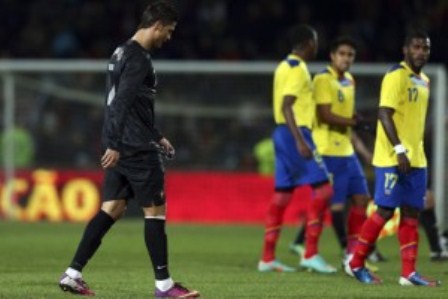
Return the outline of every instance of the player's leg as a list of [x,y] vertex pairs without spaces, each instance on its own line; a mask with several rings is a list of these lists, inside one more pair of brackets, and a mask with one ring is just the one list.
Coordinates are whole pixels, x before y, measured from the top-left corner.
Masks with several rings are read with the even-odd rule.
[[283,223],[283,219],[284,213],[292,197],[292,189],[277,189],[269,205],[267,216],[265,222],[265,229],[263,249],[262,258],[258,265],[258,271],[263,272],[277,271],[280,272],[293,272],[295,269],[282,264],[276,260],[275,253],[276,245],[278,241]]
[[89,260],[95,253],[99,247],[104,236],[115,222],[122,216],[126,209],[126,200],[121,198],[127,198],[132,196],[130,187],[124,176],[114,169],[105,171],[104,188],[104,201],[99,211],[90,221],[86,227],[83,235],[71,263],[60,279],[59,284],[62,290],[84,295],[94,295],[82,278],[81,272]]
[[440,284],[439,281],[426,278],[419,275],[416,270],[416,261],[418,254],[418,246],[419,242],[418,229],[418,221],[420,212],[424,207],[424,199],[426,188],[426,169],[418,168],[412,170],[405,178],[407,188],[403,188],[401,194],[402,198],[400,223],[398,231],[398,237],[400,245],[400,250],[402,266],[401,276],[399,280],[400,285],[436,286]]
[[448,252],[442,249],[439,237],[439,233],[436,222],[436,218],[434,208],[434,197],[432,192],[428,189],[425,196],[425,206],[423,211],[421,211],[419,219],[421,224],[424,229],[429,244],[430,250],[430,259],[433,261],[439,261],[448,260]]
[[336,273],[336,268],[328,264],[318,253],[318,246],[323,227],[323,220],[331,198],[333,194],[333,189],[328,181],[320,184],[312,185],[313,189],[313,193],[312,198],[308,207],[307,216],[307,222],[305,242],[305,251],[299,265],[304,268],[322,273]]
[[128,175],[136,198],[143,210],[145,219],[144,222],[144,237],[146,248],[152,264],[155,280],[155,298],[198,298],[200,294],[196,291],[187,289],[180,284],[173,281],[169,273],[168,256],[168,243],[166,231],[166,210],[164,188],[164,169],[161,161],[159,157],[150,156],[149,158],[144,160],[144,166],[135,166],[134,170],[129,172]]
[[348,240],[346,253],[350,255],[353,251],[356,244],[363,225],[367,218],[367,209],[370,199],[370,194],[368,190],[367,183],[362,169],[357,157],[354,155],[349,158],[349,169],[350,177],[348,187],[348,193],[351,199],[351,204],[348,210],[347,221]]
[[302,128],[302,133],[306,140],[313,150],[314,155],[314,159],[305,160],[305,174],[296,181],[298,185],[311,185],[312,189],[311,198],[309,202],[307,213],[307,221],[305,247],[305,251],[303,257],[300,262],[301,267],[317,271],[323,273],[335,273],[337,269],[329,265],[325,261],[318,253],[318,245],[322,230],[325,213],[330,204],[330,200],[334,194],[333,189],[330,183],[327,169],[322,158],[318,153],[311,136],[311,132],[307,129]]
[[345,251],[347,244],[346,219],[345,210],[346,202],[348,195],[350,179],[350,170],[349,172],[350,161],[348,157],[322,156],[328,171],[334,191],[334,193],[330,200],[330,209],[332,221],[332,227],[336,234],[336,236],[342,250]]
[[375,202],[378,206],[377,211],[372,214],[363,224],[358,240],[353,251],[353,257],[345,268],[346,273],[357,278],[361,283],[374,284],[381,283],[380,279],[372,274],[365,266],[365,260],[370,253],[381,231],[388,220],[393,216],[395,208],[400,205],[399,197],[394,192],[399,184],[398,177],[398,171],[396,167],[375,167],[375,174],[376,178],[375,185]]
[[301,168],[300,164],[302,163],[297,151],[293,137],[286,126],[279,126],[274,130],[273,138],[275,153],[275,189],[274,194],[269,204],[267,215],[265,221],[265,230],[263,246],[262,257],[258,264],[258,271],[263,272],[269,272],[273,271],[284,272],[294,272],[295,268],[289,267],[281,263],[276,259],[275,252],[276,246],[281,230],[283,222],[283,218],[285,211],[291,200],[295,187],[293,179],[297,173]]
[[305,223],[300,226],[295,239],[289,246],[290,251],[294,254],[301,256],[303,255],[305,248],[304,246],[306,229],[306,220],[305,218]]

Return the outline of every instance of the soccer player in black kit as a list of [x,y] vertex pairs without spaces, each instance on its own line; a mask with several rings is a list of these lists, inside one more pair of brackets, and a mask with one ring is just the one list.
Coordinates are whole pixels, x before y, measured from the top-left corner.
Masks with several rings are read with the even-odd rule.
[[60,279],[59,284],[62,290],[81,295],[95,295],[82,278],[81,272],[100,245],[103,237],[115,222],[125,211],[129,199],[135,198],[143,209],[145,218],[145,242],[152,264],[156,279],[155,298],[198,298],[200,293],[186,288],[172,280],[168,271],[167,238],[165,231],[165,208],[163,155],[174,155],[174,148],[154,125],[154,105],[157,81],[149,50],[160,47],[171,38],[177,22],[177,12],[173,6],[165,1],[152,2],[145,10],[139,26],[133,37],[115,50],[108,64],[107,81],[107,93],[105,101],[105,118],[102,136],[104,152],[100,163],[105,170],[103,202],[100,210],[88,224],[71,263]]

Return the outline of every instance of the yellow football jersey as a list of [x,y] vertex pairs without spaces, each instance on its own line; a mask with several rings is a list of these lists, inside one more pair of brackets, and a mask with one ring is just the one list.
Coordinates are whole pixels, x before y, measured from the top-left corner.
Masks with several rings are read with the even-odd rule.
[[[427,164],[423,146],[423,139],[429,96],[429,78],[422,72],[419,74],[414,73],[405,62],[401,62],[400,64],[392,68],[384,77],[381,88],[380,107],[386,107],[394,109],[393,119],[399,138],[401,142],[407,150],[407,156],[409,159],[412,167],[426,167]],[[381,167],[395,166],[398,164],[396,155],[393,148],[380,122],[378,120],[374,152],[373,165]]]
[[[352,76],[349,72],[345,72],[343,78],[339,78],[338,73],[332,68],[328,66],[325,70],[315,75],[313,82],[313,96],[317,105],[322,104],[331,104],[331,112],[339,116],[347,118],[352,118],[354,114],[355,103],[354,102],[355,84]],[[352,132],[350,127],[344,132],[332,130],[331,126],[325,123],[319,121],[317,116],[315,124],[313,128],[313,139],[316,144],[318,152],[322,155],[331,156],[351,156],[354,152],[351,137]]]
[[273,107],[274,119],[276,124],[285,124],[286,122],[282,110],[283,100],[284,96],[295,96],[296,100],[293,106],[293,110],[295,117],[298,126],[304,126],[310,129],[312,128],[315,112],[315,105],[312,96],[312,84],[310,75],[306,63],[298,56],[291,54],[279,64],[275,71],[274,77],[273,96]]

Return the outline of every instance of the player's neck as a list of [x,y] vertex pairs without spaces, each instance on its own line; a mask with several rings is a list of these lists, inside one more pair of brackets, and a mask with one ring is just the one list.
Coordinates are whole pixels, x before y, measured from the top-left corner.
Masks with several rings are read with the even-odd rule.
[[298,56],[299,57],[305,61],[309,60],[308,59],[308,56],[306,52],[306,51],[295,49],[293,49],[291,53],[294,55]]
[[338,77],[338,79],[340,79],[344,78],[344,71],[339,70],[339,69],[332,64],[330,64],[330,66],[334,72],[335,72]]
[[144,29],[139,29],[134,35],[131,39],[138,43],[140,46],[146,50],[150,50],[152,47],[152,41],[148,39],[147,35],[148,34],[144,32]]
[[420,75],[422,68],[418,68],[412,65],[413,64],[409,62],[411,61],[405,60],[406,65],[412,70],[415,74]]

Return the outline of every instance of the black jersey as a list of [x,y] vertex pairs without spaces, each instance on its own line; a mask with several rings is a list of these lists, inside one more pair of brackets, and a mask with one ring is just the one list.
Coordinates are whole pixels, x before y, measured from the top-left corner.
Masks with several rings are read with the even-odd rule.
[[107,79],[107,93],[105,101],[105,116],[102,135],[102,139],[103,147],[113,149],[119,151],[122,156],[129,156],[140,152],[155,151],[153,144],[161,140],[163,136],[155,126],[154,108],[157,80],[150,54],[135,41],[129,40],[115,50],[108,64]]

